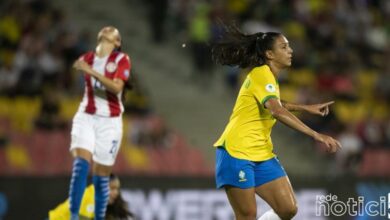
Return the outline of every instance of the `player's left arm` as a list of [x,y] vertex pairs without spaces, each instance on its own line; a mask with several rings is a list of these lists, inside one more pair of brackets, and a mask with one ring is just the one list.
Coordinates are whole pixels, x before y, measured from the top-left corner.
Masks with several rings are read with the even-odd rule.
[[101,82],[102,85],[110,92],[116,94],[120,93],[123,90],[125,83],[122,79],[118,78],[111,79],[106,77],[105,76],[100,74],[92,69],[91,68],[91,72],[86,72],[89,74],[94,77]]
[[333,104],[335,102],[333,101],[332,101],[324,103],[308,105],[304,105],[291,103],[281,100],[282,106],[288,110],[291,111],[304,111],[308,112],[312,114],[320,115],[321,116],[325,116],[329,114],[329,106]]
[[130,66],[125,64],[122,68],[120,64],[118,68],[118,72],[119,74],[113,79],[111,79],[99,73],[91,68],[85,61],[81,60],[77,60],[74,64],[73,67],[78,70],[82,71],[92,76],[96,79],[101,82],[104,87],[110,92],[116,94],[120,93],[124,88],[125,84],[125,80],[127,80],[127,77],[123,76],[123,71],[129,71]]

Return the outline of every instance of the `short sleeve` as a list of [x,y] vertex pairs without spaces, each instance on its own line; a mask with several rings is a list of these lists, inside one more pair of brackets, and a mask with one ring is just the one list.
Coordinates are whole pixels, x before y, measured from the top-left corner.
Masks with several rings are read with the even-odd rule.
[[268,100],[272,98],[276,98],[279,99],[279,90],[277,82],[275,79],[274,75],[268,70],[264,71],[258,71],[251,74],[251,83],[252,81],[250,88],[259,103],[260,102],[264,107],[264,105]]
[[85,61],[87,59],[85,59],[88,54],[89,53],[83,53],[85,54],[81,54],[78,58],[77,60]]
[[79,56],[78,60],[81,60],[86,62],[91,65],[93,61],[94,56],[94,52],[90,52],[92,51],[88,52]]
[[119,60],[118,64],[118,68],[114,78],[119,78],[123,80],[123,81],[127,81],[129,79],[130,75],[131,64],[130,59],[127,54],[124,57]]

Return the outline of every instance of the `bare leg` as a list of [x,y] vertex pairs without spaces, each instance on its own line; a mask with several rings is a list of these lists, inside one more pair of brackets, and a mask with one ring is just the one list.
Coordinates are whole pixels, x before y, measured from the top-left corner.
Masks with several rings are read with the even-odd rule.
[[256,193],[264,200],[268,203],[278,216],[283,220],[290,220],[296,215],[297,211],[297,205],[294,193],[289,180],[287,176],[282,177],[262,185],[255,188]]
[[78,157],[82,158],[88,162],[89,163],[91,163],[92,157],[92,153],[84,149],[80,148],[77,148],[77,147],[73,149],[71,153],[73,157],[74,158]]
[[236,218],[236,220],[252,220],[256,219],[256,215],[257,209],[255,197],[255,189],[253,188],[245,189],[235,188],[237,187],[226,186],[225,189],[226,192],[230,203],[234,211]]
[[108,166],[100,164],[95,162],[93,166],[93,171],[94,175],[105,176],[109,176],[111,174],[112,170],[112,167],[114,166]]

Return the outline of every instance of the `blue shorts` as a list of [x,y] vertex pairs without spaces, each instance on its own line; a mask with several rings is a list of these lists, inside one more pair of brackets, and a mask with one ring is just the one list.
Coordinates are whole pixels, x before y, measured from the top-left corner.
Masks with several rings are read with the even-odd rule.
[[219,146],[216,150],[216,182],[217,188],[221,188],[227,185],[244,189],[256,187],[279,178],[287,175],[284,169],[277,158],[275,157],[265,161],[257,162],[235,158],[229,155],[225,148]]

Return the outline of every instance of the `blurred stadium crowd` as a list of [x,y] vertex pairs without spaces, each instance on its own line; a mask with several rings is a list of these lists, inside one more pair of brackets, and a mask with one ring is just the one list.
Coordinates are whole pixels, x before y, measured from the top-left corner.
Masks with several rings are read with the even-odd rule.
[[[156,44],[164,44],[172,33],[182,35],[190,40],[195,74],[211,75],[215,70],[210,58],[210,43],[217,39],[221,31],[218,20],[233,21],[247,33],[270,31],[280,31],[286,35],[294,51],[293,68],[279,78],[282,97],[288,101],[300,103],[317,103],[321,101],[335,100],[331,115],[325,118],[312,117],[306,114],[301,115],[305,122],[315,129],[338,137],[344,147],[337,156],[339,174],[349,173],[367,176],[389,176],[390,148],[390,49],[388,42],[390,31],[390,2],[385,0],[358,0],[342,1],[300,0],[288,1],[268,0],[264,1],[246,0],[211,1],[189,0],[151,0],[142,2],[149,8],[152,39]],[[63,10],[52,7],[48,0],[4,0],[0,6],[0,143],[0,166],[9,168],[0,170],[3,174],[22,173],[38,174],[48,160],[54,164],[70,163],[69,158],[58,161],[58,152],[67,153],[69,138],[69,122],[77,108],[80,96],[83,92],[82,76],[71,70],[71,64],[79,55],[90,49],[94,42],[94,36],[87,31],[78,30],[75,24]],[[118,167],[124,172],[149,171],[156,174],[166,164],[181,150],[190,154],[188,164],[205,164],[201,153],[188,146],[180,135],[168,128],[163,119],[153,113],[153,104],[148,100],[147,91],[135,77],[133,84],[134,90],[128,92],[125,104],[127,111],[124,145],[132,146],[124,148]],[[247,71],[231,67],[225,70],[226,86],[236,91]],[[182,166],[178,172],[175,163],[167,168],[167,173],[180,173],[187,169],[196,169],[192,166]],[[210,167],[201,167],[193,173],[210,173]],[[63,165],[57,170],[48,170],[47,173],[67,173]],[[34,161],[43,154],[47,154],[43,160]],[[30,167],[37,163],[36,170]],[[49,138],[49,133],[54,134],[53,138]],[[187,158],[175,158],[182,161]],[[145,148],[135,146],[150,146]]]

